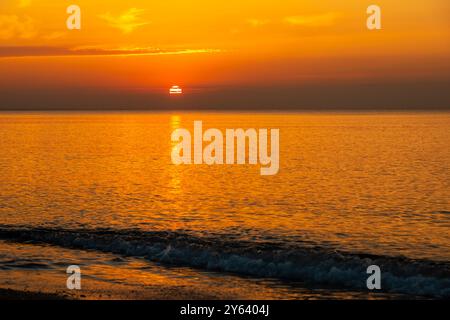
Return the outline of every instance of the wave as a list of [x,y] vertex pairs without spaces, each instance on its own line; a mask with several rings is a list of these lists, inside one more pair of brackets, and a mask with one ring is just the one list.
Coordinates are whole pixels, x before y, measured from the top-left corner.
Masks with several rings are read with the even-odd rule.
[[342,289],[367,290],[366,281],[369,276],[366,272],[368,266],[377,265],[382,269],[382,292],[400,293],[418,296],[428,296],[438,298],[450,298],[450,262],[412,259],[408,258],[343,252],[327,248],[306,246],[299,242],[282,244],[273,242],[257,242],[234,240],[227,240],[227,236],[196,236],[181,232],[153,231],[95,229],[83,230],[0,226],[0,239],[22,242],[43,243],[77,249],[91,249],[128,256],[144,257],[152,261],[174,265],[191,267],[214,271],[229,272],[249,276],[275,278],[304,283],[313,286],[324,286]]

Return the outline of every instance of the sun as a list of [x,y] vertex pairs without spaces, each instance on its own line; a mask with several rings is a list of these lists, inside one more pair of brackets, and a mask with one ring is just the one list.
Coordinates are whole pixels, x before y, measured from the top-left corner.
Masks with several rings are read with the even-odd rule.
[[177,85],[173,85],[170,89],[169,91],[170,95],[179,95],[183,93],[182,89]]

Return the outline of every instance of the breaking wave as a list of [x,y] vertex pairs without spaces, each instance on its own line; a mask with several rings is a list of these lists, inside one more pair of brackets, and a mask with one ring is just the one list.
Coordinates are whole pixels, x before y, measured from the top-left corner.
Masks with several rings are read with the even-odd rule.
[[301,242],[285,244],[269,242],[259,242],[227,240],[225,236],[204,236],[200,237],[181,232],[124,230],[120,231],[105,229],[75,230],[61,229],[14,227],[0,226],[0,239],[22,242],[43,243],[77,249],[89,249],[129,256],[144,257],[151,261],[180,266],[185,266],[214,271],[229,272],[249,276],[275,278],[301,282],[313,286],[317,285],[356,290],[366,290],[367,266],[378,265],[382,272],[382,291],[440,298],[450,298],[450,262],[446,262],[344,252],[321,247],[302,246]]

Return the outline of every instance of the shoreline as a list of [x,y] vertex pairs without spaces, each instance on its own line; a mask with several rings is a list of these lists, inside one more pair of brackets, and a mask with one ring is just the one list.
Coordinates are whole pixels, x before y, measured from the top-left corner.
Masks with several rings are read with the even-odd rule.
[[[220,300],[220,297],[203,292],[195,292],[191,290],[180,288],[161,287],[157,288],[153,287],[151,292],[146,290],[141,291],[131,290],[128,292],[101,291],[95,292],[90,291],[72,292],[63,291],[59,292],[52,292],[34,291],[6,288],[0,288],[0,301],[22,301],[26,300],[31,301],[57,301],[80,300],[157,300],[161,301],[166,300]],[[230,299],[231,297],[222,297]]]
[[70,298],[64,295],[60,295],[55,293],[33,292],[29,291],[23,291],[10,289],[0,288],[0,301],[31,300],[71,300]]

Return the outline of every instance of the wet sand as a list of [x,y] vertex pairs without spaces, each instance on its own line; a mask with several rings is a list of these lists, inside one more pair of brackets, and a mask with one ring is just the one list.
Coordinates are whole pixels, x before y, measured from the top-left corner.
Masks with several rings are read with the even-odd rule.
[[203,292],[195,292],[186,288],[155,287],[157,286],[145,290],[137,291],[136,290],[126,291],[120,291],[114,290],[108,291],[106,290],[93,292],[93,291],[84,292],[70,291],[45,292],[41,291],[18,290],[7,288],[0,288],[0,300],[4,301],[25,300],[216,300],[221,298],[216,295]]
[[32,292],[20,291],[9,289],[1,289],[0,287],[0,300],[4,301],[7,300],[64,300],[68,298],[62,295],[52,294],[40,292]]

